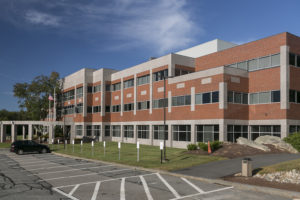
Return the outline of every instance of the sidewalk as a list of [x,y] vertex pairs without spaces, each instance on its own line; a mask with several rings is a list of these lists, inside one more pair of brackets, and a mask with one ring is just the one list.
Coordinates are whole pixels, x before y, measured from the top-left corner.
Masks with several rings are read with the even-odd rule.
[[[231,159],[218,161],[200,165],[188,168],[172,171],[175,173],[184,174],[184,175],[200,177],[213,179],[217,179],[226,176],[234,174],[241,172],[241,163],[243,158],[234,158],[236,159]],[[271,165],[282,162],[296,159],[300,159],[300,155],[299,153],[297,154],[270,154],[251,156],[247,156],[252,159],[252,165],[253,169],[255,169],[266,166]]]

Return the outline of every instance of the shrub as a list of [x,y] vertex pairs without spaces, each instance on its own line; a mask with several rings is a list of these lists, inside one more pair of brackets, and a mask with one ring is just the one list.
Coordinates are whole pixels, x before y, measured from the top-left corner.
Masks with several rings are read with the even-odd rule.
[[200,142],[198,144],[199,148],[205,151],[208,151],[208,145],[206,143]]
[[[214,141],[210,143],[211,150],[214,151],[222,147],[222,142],[218,141]],[[198,144],[199,148],[205,151],[208,151],[208,145],[207,143],[199,142]]]
[[188,143],[187,148],[189,151],[193,150],[197,150],[197,145],[195,144],[189,144]]
[[292,134],[285,138],[284,137],[284,141],[290,144],[296,149],[300,152],[300,132]]

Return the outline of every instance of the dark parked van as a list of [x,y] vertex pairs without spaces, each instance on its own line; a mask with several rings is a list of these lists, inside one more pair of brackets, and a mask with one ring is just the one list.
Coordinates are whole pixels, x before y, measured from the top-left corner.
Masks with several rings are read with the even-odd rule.
[[26,152],[30,152],[45,153],[49,153],[51,152],[49,147],[46,145],[39,144],[34,141],[30,140],[19,140],[21,141],[16,141],[11,144],[11,146],[10,151],[21,155],[22,154]]

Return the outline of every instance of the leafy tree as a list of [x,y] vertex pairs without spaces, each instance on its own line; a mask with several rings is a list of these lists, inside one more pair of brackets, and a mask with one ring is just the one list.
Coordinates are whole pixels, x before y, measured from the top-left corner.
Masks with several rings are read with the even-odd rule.
[[[42,75],[36,77],[29,83],[16,83],[14,86],[14,96],[18,98],[19,107],[23,110],[26,110],[26,113],[29,119],[34,120],[44,120],[48,113],[49,105],[49,101],[48,99],[49,95],[53,96],[54,88],[57,97],[61,96],[61,85],[59,80],[60,78],[58,72],[51,72],[50,76],[46,76]],[[57,113],[57,118],[60,118],[58,111]],[[50,106],[53,107],[53,101]]]
[[0,110],[0,121],[4,121],[19,120],[27,120],[28,118],[26,114],[26,112],[22,111],[8,111],[4,109],[2,110]]

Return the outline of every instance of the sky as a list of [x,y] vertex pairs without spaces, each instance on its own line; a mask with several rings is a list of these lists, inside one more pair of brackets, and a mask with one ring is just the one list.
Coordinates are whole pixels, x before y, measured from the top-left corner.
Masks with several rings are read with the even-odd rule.
[[38,75],[48,75],[53,71],[57,71],[62,78],[82,68],[110,68],[121,70],[145,62],[151,57],[158,57],[194,46],[217,38],[239,44],[259,39],[283,32],[288,32],[300,36],[300,0],[294,0],[162,0],[46,0],[0,0],[0,109],[15,111],[19,110],[18,99],[13,96],[13,85],[17,83],[29,82]]

